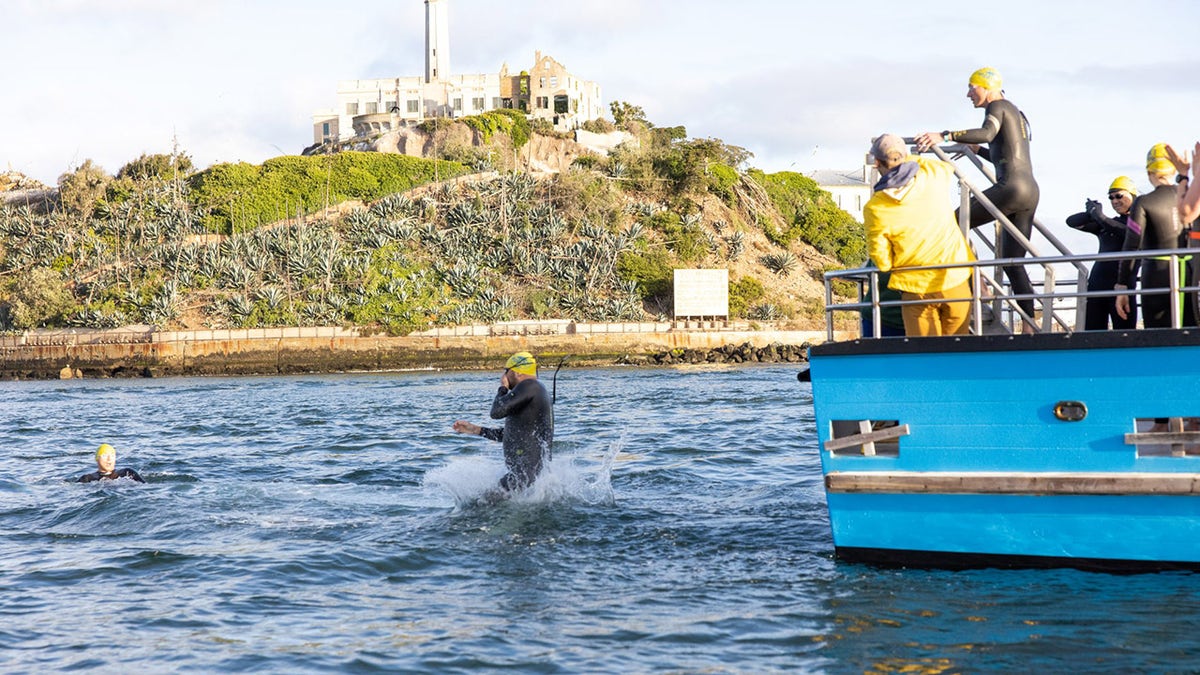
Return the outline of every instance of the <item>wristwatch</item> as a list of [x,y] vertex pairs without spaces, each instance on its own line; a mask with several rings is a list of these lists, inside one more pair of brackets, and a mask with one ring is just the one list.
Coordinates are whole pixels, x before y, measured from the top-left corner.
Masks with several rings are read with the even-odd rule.
[[1187,182],[1190,178],[1184,174],[1178,174],[1176,177],[1176,183],[1180,183]]

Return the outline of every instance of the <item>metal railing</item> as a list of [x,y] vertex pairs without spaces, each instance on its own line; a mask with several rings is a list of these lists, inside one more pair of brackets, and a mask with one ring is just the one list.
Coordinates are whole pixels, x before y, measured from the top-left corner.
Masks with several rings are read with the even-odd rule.
[[[968,158],[993,185],[996,181],[995,174],[967,144],[952,144],[943,146],[933,146],[928,151],[952,165],[960,186],[959,226],[968,240],[971,233],[995,255],[1002,232],[1007,233],[1033,258],[1033,263],[1043,267],[1043,288],[1051,294],[1055,291],[1056,279],[1055,271],[1028,238],[976,187],[970,182],[948,153]],[[1052,305],[1044,302],[1045,294],[1013,295],[1007,290],[1011,285],[1010,281],[1000,282],[1002,267],[1032,264],[1022,259],[989,260],[988,266],[995,268],[990,276],[977,270],[973,275],[975,279],[974,288],[980,288],[981,282],[993,291],[990,302],[993,315],[1001,318],[1007,314],[1042,332],[1051,332],[1055,324],[1062,325],[1066,319]],[[971,196],[995,218],[994,238],[990,241],[980,230],[970,228],[970,200]],[[1042,235],[1061,256],[1071,256],[1072,252],[1051,231],[1035,218],[1033,222],[1033,230]],[[1026,299],[1042,304],[1041,327],[1037,326],[1036,317],[1027,315],[1017,302]],[[1086,288],[1088,269],[1080,263],[1075,263],[1074,268],[1077,274],[1077,286]],[[905,143],[915,144],[915,138],[904,138]],[[1010,320],[1006,325],[1010,331],[1014,321]],[[1077,312],[1076,321],[1082,320]]]
[[[1151,295],[1194,293],[1200,290],[1200,285],[1184,285],[1180,275],[1180,263],[1198,253],[1196,249],[1179,248],[1173,249],[1053,256],[1035,259],[1023,258],[1000,259],[896,269],[891,271],[970,268],[972,276],[972,297],[960,299],[905,300],[880,300],[879,277],[883,272],[873,267],[831,271],[824,273],[827,337],[831,342],[834,338],[834,319],[837,312],[852,312],[860,314],[865,310],[870,310],[872,321],[872,337],[881,338],[881,312],[883,308],[954,302],[971,302],[971,333],[984,334],[984,319],[982,307],[993,299],[1012,306],[1017,300],[1034,299],[1050,310],[1046,312],[1054,317],[1048,328],[1040,331],[1072,333],[1081,329],[1060,314],[1073,309],[1077,316],[1082,314],[1081,300],[1122,296],[1140,297]],[[1043,266],[1062,265],[1081,266],[1087,262],[1143,260],[1152,258],[1169,262],[1169,285],[1164,288],[1134,288],[1118,291],[1087,291],[1086,275],[1081,284],[1068,291],[1047,285],[1040,294],[1013,294],[1004,287],[997,285],[986,288],[1004,290],[1004,294],[987,298],[983,291],[985,278],[982,268],[994,266],[1035,265]],[[860,300],[855,302],[834,302],[833,283],[839,279],[857,284]],[[1182,308],[1179,302],[1169,302],[1171,328],[1182,328]]]

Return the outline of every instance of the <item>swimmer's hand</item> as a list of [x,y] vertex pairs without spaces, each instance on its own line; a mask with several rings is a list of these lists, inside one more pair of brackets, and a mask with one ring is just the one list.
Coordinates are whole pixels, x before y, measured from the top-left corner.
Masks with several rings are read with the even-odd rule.
[[481,427],[472,423],[462,420],[456,420],[452,426],[453,430],[459,433],[474,435],[480,435],[481,431]]
[[914,142],[920,152],[924,152],[943,141],[943,137],[941,133],[937,132],[925,132],[915,137]]

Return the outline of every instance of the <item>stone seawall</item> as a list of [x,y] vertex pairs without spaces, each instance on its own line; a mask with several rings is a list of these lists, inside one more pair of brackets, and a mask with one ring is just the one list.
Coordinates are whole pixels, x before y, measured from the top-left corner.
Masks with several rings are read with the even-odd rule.
[[0,377],[7,379],[45,379],[65,377],[147,377],[200,375],[271,374],[436,368],[452,369],[493,368],[512,352],[526,350],[547,359],[568,355],[572,364],[589,365],[677,363],[681,359],[661,358],[663,354],[689,354],[689,362],[712,361],[694,356],[732,347],[775,348],[761,353],[802,354],[804,345],[824,341],[824,331],[775,330],[671,324],[577,324],[566,322],[512,322],[505,324],[434,329],[401,337],[361,334],[360,330],[332,327],[187,331],[158,331],[148,328],[41,331],[0,338]]

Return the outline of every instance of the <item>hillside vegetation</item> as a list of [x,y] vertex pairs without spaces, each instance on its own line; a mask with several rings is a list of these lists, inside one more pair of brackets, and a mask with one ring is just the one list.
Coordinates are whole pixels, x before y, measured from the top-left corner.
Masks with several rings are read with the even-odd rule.
[[[672,270],[679,267],[729,267],[732,312],[737,318],[821,322],[820,272],[831,267],[861,264],[865,257],[861,225],[834,206],[829,196],[803,175],[740,170],[749,154],[715,139],[688,139],[682,127],[653,127],[635,106],[613,104],[621,125],[639,138],[637,147],[621,146],[608,157],[583,156],[566,172],[541,180],[520,172],[476,174],[461,162],[362,152],[271,159],[261,165],[219,164],[197,173],[184,153],[141,156],[110,177],[89,161],[60,179],[58,204],[45,214],[25,206],[0,209],[0,329],[148,324],[164,327],[251,327],[304,325],[351,325],[398,334],[433,325],[485,323],[522,318],[560,318],[592,321],[643,320],[670,316]],[[477,142],[513,144],[513,126],[467,120]]]

